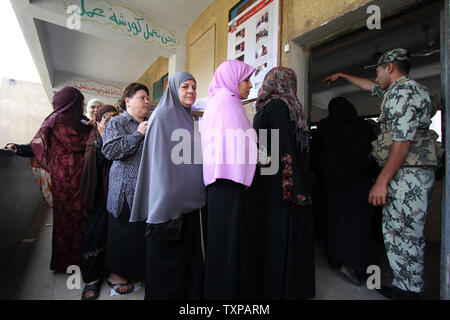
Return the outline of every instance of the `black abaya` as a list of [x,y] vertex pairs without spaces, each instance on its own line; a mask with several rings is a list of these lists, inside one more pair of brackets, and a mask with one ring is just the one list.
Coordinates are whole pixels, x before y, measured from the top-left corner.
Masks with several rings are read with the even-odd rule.
[[83,280],[86,284],[92,282],[98,279],[102,279],[105,272],[106,240],[106,236],[108,217],[106,210],[106,199],[103,192],[102,184],[100,182],[98,194],[95,197],[97,201],[92,213],[88,216],[86,228],[86,232],[84,242],[83,263],[82,270]]
[[[167,231],[166,224],[151,225],[154,229],[166,229],[158,234],[164,234],[163,238],[151,232],[150,225],[147,225],[147,261],[145,295],[145,300],[166,300],[170,299],[179,300],[198,300],[203,298],[204,285],[204,266],[201,240],[200,209],[181,216],[182,226],[173,239],[167,239],[175,234]],[[203,217],[206,213],[202,211]]]
[[[268,150],[271,154],[270,129],[279,129],[279,171],[273,175],[261,175],[258,169],[253,182],[251,193],[256,201],[254,205],[257,209],[260,222],[260,264],[261,272],[259,281],[264,299],[306,299],[314,297],[315,293],[313,219],[311,207],[309,204],[310,192],[309,153],[300,154],[295,139],[290,123],[290,119],[287,106],[282,100],[273,99],[256,113],[253,123],[255,130],[268,129]],[[285,189],[282,184],[285,166],[281,161],[281,155],[290,154],[292,161],[291,165],[293,185],[290,190]],[[285,198],[287,190],[291,193],[292,198],[300,194],[305,197],[306,201],[300,205],[294,203],[291,198]],[[276,156],[271,153],[272,161],[276,161]]]
[[331,100],[329,105],[330,115],[319,123],[314,144],[314,157],[317,163],[317,176],[321,198],[317,201],[322,201],[324,210],[323,214],[327,222],[327,252],[330,263],[337,268],[343,265],[350,267],[361,277],[366,276],[366,268],[375,262],[374,247],[372,233],[372,207],[368,202],[368,196],[371,186],[371,179],[370,174],[376,162],[369,157],[371,147],[370,142],[375,136],[369,124],[357,116],[356,109],[345,99],[340,97]]
[[125,200],[121,213],[118,219],[114,218],[112,214],[108,214],[108,226],[106,260],[106,269],[107,271],[129,279],[144,279],[146,264],[146,243],[145,234],[146,222],[129,222],[130,218],[130,210],[127,202]]
[[334,189],[326,194],[325,206],[327,214],[327,250],[328,258],[331,264],[337,267],[341,265],[348,266],[355,270],[359,277],[364,278],[366,274],[366,270],[369,265],[375,264],[374,247],[372,236],[372,225],[373,211],[371,206],[368,202],[368,196],[371,186],[370,178],[366,175],[360,177],[352,178],[345,188]]
[[205,272],[205,299],[251,299],[256,297],[257,273],[256,228],[255,224],[256,220],[252,216],[254,211],[248,206],[246,186],[229,180],[218,179],[213,183],[207,186],[207,202],[208,206],[207,225],[207,238]]
[[[89,283],[102,278],[105,272],[106,244],[108,215],[106,209],[106,195],[105,190],[106,186],[103,177],[109,170],[111,162],[105,158],[101,152],[102,140],[98,132],[93,131],[88,139],[85,157],[85,163],[81,185],[81,198],[83,202],[85,212],[88,216],[86,226],[86,231],[84,239],[84,245],[82,267],[82,274],[84,283]],[[90,175],[95,175],[97,179],[90,179]]]

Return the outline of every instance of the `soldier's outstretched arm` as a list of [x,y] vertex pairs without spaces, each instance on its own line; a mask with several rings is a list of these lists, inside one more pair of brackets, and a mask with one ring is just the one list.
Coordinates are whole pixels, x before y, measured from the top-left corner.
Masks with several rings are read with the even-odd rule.
[[366,91],[372,91],[373,87],[375,86],[375,82],[369,78],[365,78],[351,75],[344,73],[339,72],[331,75],[323,79],[322,82],[326,82],[329,84],[327,85],[332,85],[334,82],[340,78],[344,79],[350,83]]

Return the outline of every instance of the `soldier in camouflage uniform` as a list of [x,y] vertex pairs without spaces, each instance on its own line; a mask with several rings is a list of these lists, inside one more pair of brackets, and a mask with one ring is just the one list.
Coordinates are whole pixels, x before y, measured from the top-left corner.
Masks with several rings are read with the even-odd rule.
[[342,73],[334,74],[322,80],[332,84],[340,77],[359,87],[383,98],[379,121],[383,130],[374,144],[374,156],[383,168],[369,194],[369,202],[375,205],[383,205],[382,228],[386,252],[394,276],[393,287],[382,287],[380,293],[393,299],[420,299],[423,290],[424,256],[425,243],[424,228],[432,191],[435,179],[434,168],[437,163],[436,155],[428,151],[434,149],[435,136],[428,130],[431,122],[432,108],[428,89],[408,77],[410,57],[405,49],[394,49],[383,54],[375,65],[365,68],[376,68],[377,77],[375,82],[370,79],[358,77]]

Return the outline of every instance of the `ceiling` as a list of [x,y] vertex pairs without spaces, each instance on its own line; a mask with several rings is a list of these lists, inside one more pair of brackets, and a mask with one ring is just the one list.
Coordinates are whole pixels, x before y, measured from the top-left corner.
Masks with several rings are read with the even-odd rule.
[[55,72],[63,72],[82,75],[90,79],[102,80],[119,84],[125,84],[139,78],[142,74],[158,57],[153,52],[152,47],[140,47],[139,50],[134,50],[133,42],[123,43],[119,40],[113,41],[99,37],[69,29],[64,27],[43,21],[38,21],[42,26],[43,33],[47,46],[48,53],[52,62]]
[[[118,84],[126,84],[139,78],[148,67],[160,56],[153,46],[146,46],[137,41],[126,41],[119,36],[113,40],[97,37],[87,33],[79,32],[51,23],[43,22],[45,26],[45,32],[53,65],[56,70],[78,74],[94,79],[111,81]],[[193,1],[173,0],[122,0],[121,2],[139,9],[144,15],[157,16],[160,21],[170,21],[170,25],[176,25],[177,29],[185,30],[213,0],[197,0]]]
[[177,21],[178,24],[184,27],[189,27],[192,23],[207,7],[213,0],[158,0],[126,0],[122,2],[130,3],[134,6],[140,8],[144,12],[154,13],[164,21]]
[[[185,50],[183,40],[176,49],[165,48],[152,43],[145,42],[108,27],[101,23],[82,23],[80,30],[72,30],[67,27],[68,18],[71,14],[66,12],[64,0],[10,0],[14,9],[23,33],[31,52],[47,94],[50,100],[55,90],[65,84],[68,78],[93,82],[116,87],[122,87],[131,82],[136,80],[161,56],[169,58],[176,52],[177,56],[174,62],[178,68],[184,67],[183,54]],[[119,7],[122,5],[139,11],[157,26],[171,30],[181,37],[185,36],[187,28],[206,8],[214,0],[197,0],[193,1],[177,0],[120,0],[115,2]],[[84,1],[86,8],[92,8],[95,0]],[[80,0],[70,0],[66,3],[80,5]]]
[[362,116],[379,114],[379,98],[372,98],[370,94],[359,89],[342,79],[330,86],[321,81],[325,77],[336,72],[343,72],[358,76],[370,78],[376,77],[374,71],[362,70],[365,65],[375,64],[380,53],[399,47],[406,48],[413,55],[411,63],[411,76],[427,86],[433,91],[440,91],[440,84],[439,63],[440,59],[439,52],[426,56],[420,55],[425,51],[429,53],[439,48],[440,22],[439,1],[429,1],[425,4],[421,4],[404,12],[398,13],[394,16],[382,19],[380,30],[370,30],[364,27],[333,40],[315,47],[311,51],[312,63],[311,67],[312,91],[312,122],[316,122],[328,114],[327,107],[329,99],[340,95],[344,96],[352,102]]

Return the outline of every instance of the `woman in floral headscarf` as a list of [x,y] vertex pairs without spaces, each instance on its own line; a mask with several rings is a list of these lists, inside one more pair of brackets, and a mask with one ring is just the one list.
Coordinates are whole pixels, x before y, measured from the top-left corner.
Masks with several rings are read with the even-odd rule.
[[[264,299],[305,299],[314,297],[315,293],[313,224],[311,208],[309,153],[309,132],[301,105],[296,95],[297,79],[294,71],[284,67],[276,67],[268,72],[259,91],[256,106],[257,112],[253,121],[253,127],[260,134],[259,141],[263,144],[260,129],[267,129],[267,146],[260,146],[260,150],[267,150],[267,154],[260,158],[265,166],[279,168],[275,174],[265,174],[263,166],[258,166],[252,189],[256,194],[260,228],[261,277],[262,293]],[[274,130],[278,130],[279,137],[278,141],[272,141],[276,136]],[[278,152],[274,149],[278,142]]]

